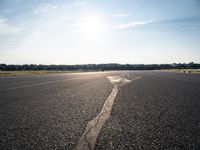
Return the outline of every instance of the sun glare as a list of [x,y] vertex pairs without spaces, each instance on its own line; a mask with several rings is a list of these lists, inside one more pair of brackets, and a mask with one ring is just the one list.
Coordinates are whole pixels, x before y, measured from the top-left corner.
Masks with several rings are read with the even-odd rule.
[[101,37],[105,30],[105,26],[104,21],[103,21],[101,16],[97,15],[89,15],[91,16],[86,16],[81,19],[79,25],[82,35],[83,33],[84,38],[89,39],[97,38]]

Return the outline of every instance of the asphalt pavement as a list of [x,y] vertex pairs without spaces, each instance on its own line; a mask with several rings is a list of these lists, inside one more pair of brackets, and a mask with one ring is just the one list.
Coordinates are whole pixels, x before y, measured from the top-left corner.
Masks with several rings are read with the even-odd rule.
[[[196,149],[200,149],[200,74],[190,74],[172,73],[152,71],[116,71],[112,72],[73,73],[63,74],[15,76],[0,76],[0,149],[74,149],[77,145],[79,140],[83,134],[89,121],[93,120],[100,112],[106,100],[112,91],[113,86],[107,78],[107,76],[119,76],[133,81],[119,88],[119,90],[113,104],[110,118],[106,121],[101,130],[97,139],[96,148],[104,150],[109,149]],[[142,77],[137,80],[133,80],[139,76]]]

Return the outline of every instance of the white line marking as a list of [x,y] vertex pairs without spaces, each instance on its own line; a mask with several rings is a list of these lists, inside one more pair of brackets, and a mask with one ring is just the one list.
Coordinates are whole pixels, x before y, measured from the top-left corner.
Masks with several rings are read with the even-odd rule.
[[87,124],[86,130],[85,131],[78,143],[77,150],[94,150],[96,142],[96,140],[101,129],[105,121],[109,118],[111,111],[112,106],[115,98],[117,94],[118,90],[117,88],[114,88],[104,104],[104,105],[99,115]]
[[[92,120],[88,123],[85,131],[80,139],[76,148],[74,149],[79,150],[94,150],[95,148],[96,140],[100,131],[104,124],[107,119],[109,119],[111,112],[114,100],[117,95],[118,91],[118,87],[119,87],[127,83],[131,82],[130,80],[117,76],[109,76],[107,77],[114,86],[114,87],[111,93],[107,99],[106,100],[100,113]],[[141,78],[142,77],[136,77],[136,78],[131,81]]]
[[141,76],[138,76],[133,79],[130,81],[134,81],[137,80],[141,78]]
[[72,78],[68,79],[58,80],[46,82],[37,83],[26,85],[24,85],[16,87],[7,88],[6,90],[11,90],[23,88],[37,86],[41,85],[45,85],[54,83],[66,81],[78,79],[85,78],[87,77],[78,77],[76,78]]

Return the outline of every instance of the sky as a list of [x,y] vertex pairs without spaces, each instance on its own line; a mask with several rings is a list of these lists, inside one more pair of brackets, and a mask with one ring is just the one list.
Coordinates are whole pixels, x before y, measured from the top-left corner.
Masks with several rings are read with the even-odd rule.
[[91,64],[95,63],[148,64],[179,63],[185,63],[192,62],[200,63],[200,0],[27,0],[0,0],[0,63],[13,64]]

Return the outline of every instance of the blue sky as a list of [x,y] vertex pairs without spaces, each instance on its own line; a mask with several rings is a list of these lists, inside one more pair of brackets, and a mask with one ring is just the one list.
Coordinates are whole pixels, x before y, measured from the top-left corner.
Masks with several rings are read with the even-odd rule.
[[32,1],[22,0],[0,0],[0,63],[15,64],[76,64],[99,63],[123,63],[138,64],[143,63],[147,64],[154,63],[187,63],[192,61],[200,63],[200,0],[47,0],[36,0]]

